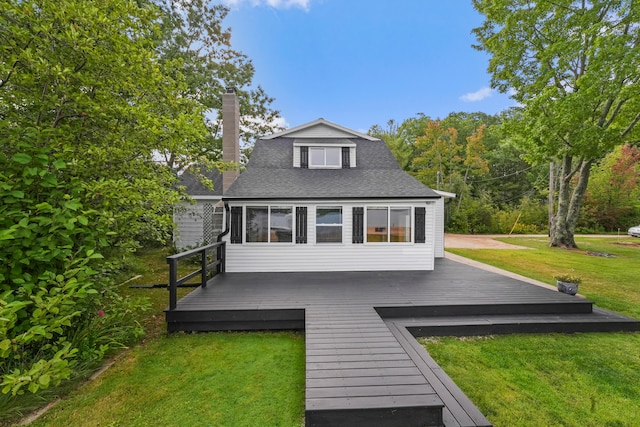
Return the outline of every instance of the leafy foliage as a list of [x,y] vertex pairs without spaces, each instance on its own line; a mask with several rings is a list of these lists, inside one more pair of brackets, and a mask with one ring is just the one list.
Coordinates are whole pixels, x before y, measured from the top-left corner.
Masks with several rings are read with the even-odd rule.
[[618,145],[633,141],[638,132],[636,125],[640,120],[640,78],[637,72],[640,65],[640,10],[633,0],[610,0],[595,2],[578,2],[570,0],[555,2],[521,2],[510,0],[491,1],[474,0],[475,8],[485,16],[485,23],[474,30],[479,43],[478,48],[491,54],[489,66],[493,85],[503,92],[508,92],[523,106],[507,122],[509,131],[526,151],[530,161],[537,163],[560,160],[559,198],[551,232],[553,246],[575,247],[574,233],[592,165]]
[[177,178],[171,166],[157,162],[159,153],[175,153],[181,165],[215,163],[215,156],[210,155],[211,131],[204,119],[214,106],[213,100],[226,84],[243,87],[244,110],[248,114],[277,114],[266,107],[271,101],[261,89],[248,90],[254,72],[249,60],[229,47],[229,32],[220,26],[227,9],[196,1],[166,2],[115,0],[82,1],[24,0],[0,0],[0,195],[0,392],[10,397],[56,385],[99,360],[111,349],[128,343],[142,332],[133,314],[142,307],[138,301],[122,299],[111,291],[112,274],[126,262],[127,255],[144,243],[165,242],[170,235],[173,205],[181,196],[173,186]]

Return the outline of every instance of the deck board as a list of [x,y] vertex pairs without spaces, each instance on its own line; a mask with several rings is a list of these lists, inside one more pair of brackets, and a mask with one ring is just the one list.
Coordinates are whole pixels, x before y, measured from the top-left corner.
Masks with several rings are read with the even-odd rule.
[[592,302],[446,259],[437,259],[435,271],[277,273],[227,273],[214,277],[205,288],[197,288],[179,301],[175,310],[165,312],[169,331],[292,329],[305,330],[306,358],[306,425],[310,427],[361,425],[381,427],[423,426],[469,427],[491,425],[487,420],[413,337],[429,335],[463,335],[491,333],[640,330],[640,322],[593,307]]

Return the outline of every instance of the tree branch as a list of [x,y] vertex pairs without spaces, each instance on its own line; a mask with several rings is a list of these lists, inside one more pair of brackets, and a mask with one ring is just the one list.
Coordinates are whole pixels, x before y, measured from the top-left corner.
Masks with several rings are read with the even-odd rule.
[[620,136],[623,138],[632,131],[635,126],[640,120],[640,113],[638,113],[634,118],[626,129],[622,132]]

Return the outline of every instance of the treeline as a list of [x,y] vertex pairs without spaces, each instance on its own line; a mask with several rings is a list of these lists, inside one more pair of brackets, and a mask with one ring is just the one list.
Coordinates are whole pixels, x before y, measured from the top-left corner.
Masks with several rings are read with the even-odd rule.
[[[510,112],[495,115],[480,113],[452,113],[443,119],[434,119],[421,114],[398,123],[394,120],[388,121],[385,126],[377,125],[370,128],[369,133],[385,141],[403,169],[431,188],[457,194],[446,203],[446,230],[450,232],[469,233],[547,233],[549,225],[549,206],[550,174],[559,169],[548,164],[528,162],[527,153],[511,138],[502,125]],[[616,148],[592,167],[590,182],[576,231],[583,233],[610,232],[625,229],[640,222],[640,150],[635,146],[625,145]],[[558,188],[556,171],[552,188]],[[552,197],[552,203],[557,203],[556,198]]]

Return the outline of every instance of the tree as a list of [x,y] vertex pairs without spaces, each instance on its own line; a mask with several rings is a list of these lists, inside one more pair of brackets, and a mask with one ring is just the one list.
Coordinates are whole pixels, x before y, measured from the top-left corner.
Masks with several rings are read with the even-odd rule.
[[384,140],[402,169],[405,170],[409,170],[414,154],[415,148],[413,144],[414,140],[403,127],[405,123],[404,122],[399,127],[395,120],[391,119],[387,123],[387,129],[384,129],[378,125],[374,125],[369,129],[368,134],[377,138]]
[[521,105],[520,112],[507,121],[507,131],[520,135],[519,140],[532,163],[544,163],[559,159],[560,173],[557,211],[552,222],[550,246],[576,248],[574,233],[592,165],[618,145],[637,139],[640,114],[640,10],[635,0],[613,0],[591,1],[560,0],[556,1],[474,0],[474,7],[486,17],[483,25],[473,30],[479,43],[476,48],[490,53],[489,70],[492,75],[492,85],[504,93],[509,93]]
[[585,215],[581,216],[580,224],[593,227],[602,227],[609,231],[627,227],[636,224],[640,215],[640,151],[637,147],[626,144],[618,147],[608,155],[598,164],[593,166],[591,176],[584,203]]
[[248,143],[258,136],[272,133],[278,129],[276,122],[279,112],[269,107],[274,99],[268,96],[260,86],[253,88],[252,83],[255,72],[252,62],[242,53],[232,48],[230,29],[224,28],[223,22],[229,11],[228,7],[213,4],[207,0],[150,0],[162,9],[161,22],[157,51],[160,61],[175,80],[181,80],[185,82],[179,95],[196,101],[205,109],[203,119],[209,133],[206,138],[182,142],[166,148],[161,154],[166,164],[176,171],[184,170],[195,156],[199,157],[199,164],[207,163],[218,166],[221,158],[221,98],[227,87],[234,87],[240,103],[241,139]]

